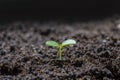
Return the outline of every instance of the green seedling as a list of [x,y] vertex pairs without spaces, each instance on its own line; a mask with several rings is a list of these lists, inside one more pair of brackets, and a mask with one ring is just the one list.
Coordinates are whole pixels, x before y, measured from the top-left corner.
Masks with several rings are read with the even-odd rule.
[[46,44],[48,46],[56,47],[59,48],[59,57],[61,61],[62,59],[62,49],[64,46],[68,46],[71,45],[76,44],[76,41],[72,39],[69,39],[64,41],[60,44],[54,41],[47,41]]

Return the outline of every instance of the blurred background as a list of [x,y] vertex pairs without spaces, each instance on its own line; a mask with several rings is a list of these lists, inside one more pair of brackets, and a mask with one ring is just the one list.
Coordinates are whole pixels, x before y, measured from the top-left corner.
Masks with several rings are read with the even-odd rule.
[[40,21],[47,20],[54,20],[58,19],[67,20],[86,20],[96,18],[103,18],[118,14],[120,13],[120,4],[119,6],[120,1],[118,0],[83,0],[77,1],[71,0],[67,1],[63,0],[0,0],[0,21],[5,22],[3,21],[20,20],[27,20],[25,19],[32,20],[42,20]]

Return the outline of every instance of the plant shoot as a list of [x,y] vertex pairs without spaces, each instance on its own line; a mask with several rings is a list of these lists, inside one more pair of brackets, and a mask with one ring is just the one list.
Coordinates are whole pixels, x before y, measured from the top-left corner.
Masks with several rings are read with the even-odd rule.
[[71,45],[76,44],[76,41],[72,39],[69,39],[64,41],[60,44],[54,41],[47,41],[46,44],[48,46],[56,47],[59,48],[59,59],[62,60],[62,49],[64,46],[68,46]]

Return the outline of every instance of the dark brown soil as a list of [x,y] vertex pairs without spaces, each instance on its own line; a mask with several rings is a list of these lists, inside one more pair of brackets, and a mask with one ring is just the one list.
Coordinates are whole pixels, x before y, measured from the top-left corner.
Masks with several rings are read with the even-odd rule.
[[[118,17],[117,19],[113,18],[114,19],[107,19],[99,21],[79,22],[75,22],[70,24],[68,23],[62,23],[52,22],[41,24],[39,23],[41,22],[16,22],[8,24],[0,25],[0,76],[0,80],[120,80],[120,24],[120,20]],[[60,42],[70,38],[74,39],[78,42],[75,45],[66,47],[63,48],[63,60],[61,61],[58,60],[59,56],[58,55],[58,49],[56,48],[46,46],[45,43],[48,40],[54,40]]]

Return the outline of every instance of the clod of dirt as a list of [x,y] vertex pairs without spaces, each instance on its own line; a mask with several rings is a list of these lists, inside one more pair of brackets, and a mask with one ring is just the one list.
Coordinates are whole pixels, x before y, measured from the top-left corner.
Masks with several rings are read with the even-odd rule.
[[0,74],[3,75],[17,75],[21,73],[22,71],[21,67],[22,68],[23,67],[17,66],[12,66],[8,64],[2,64],[4,65],[0,66]]

